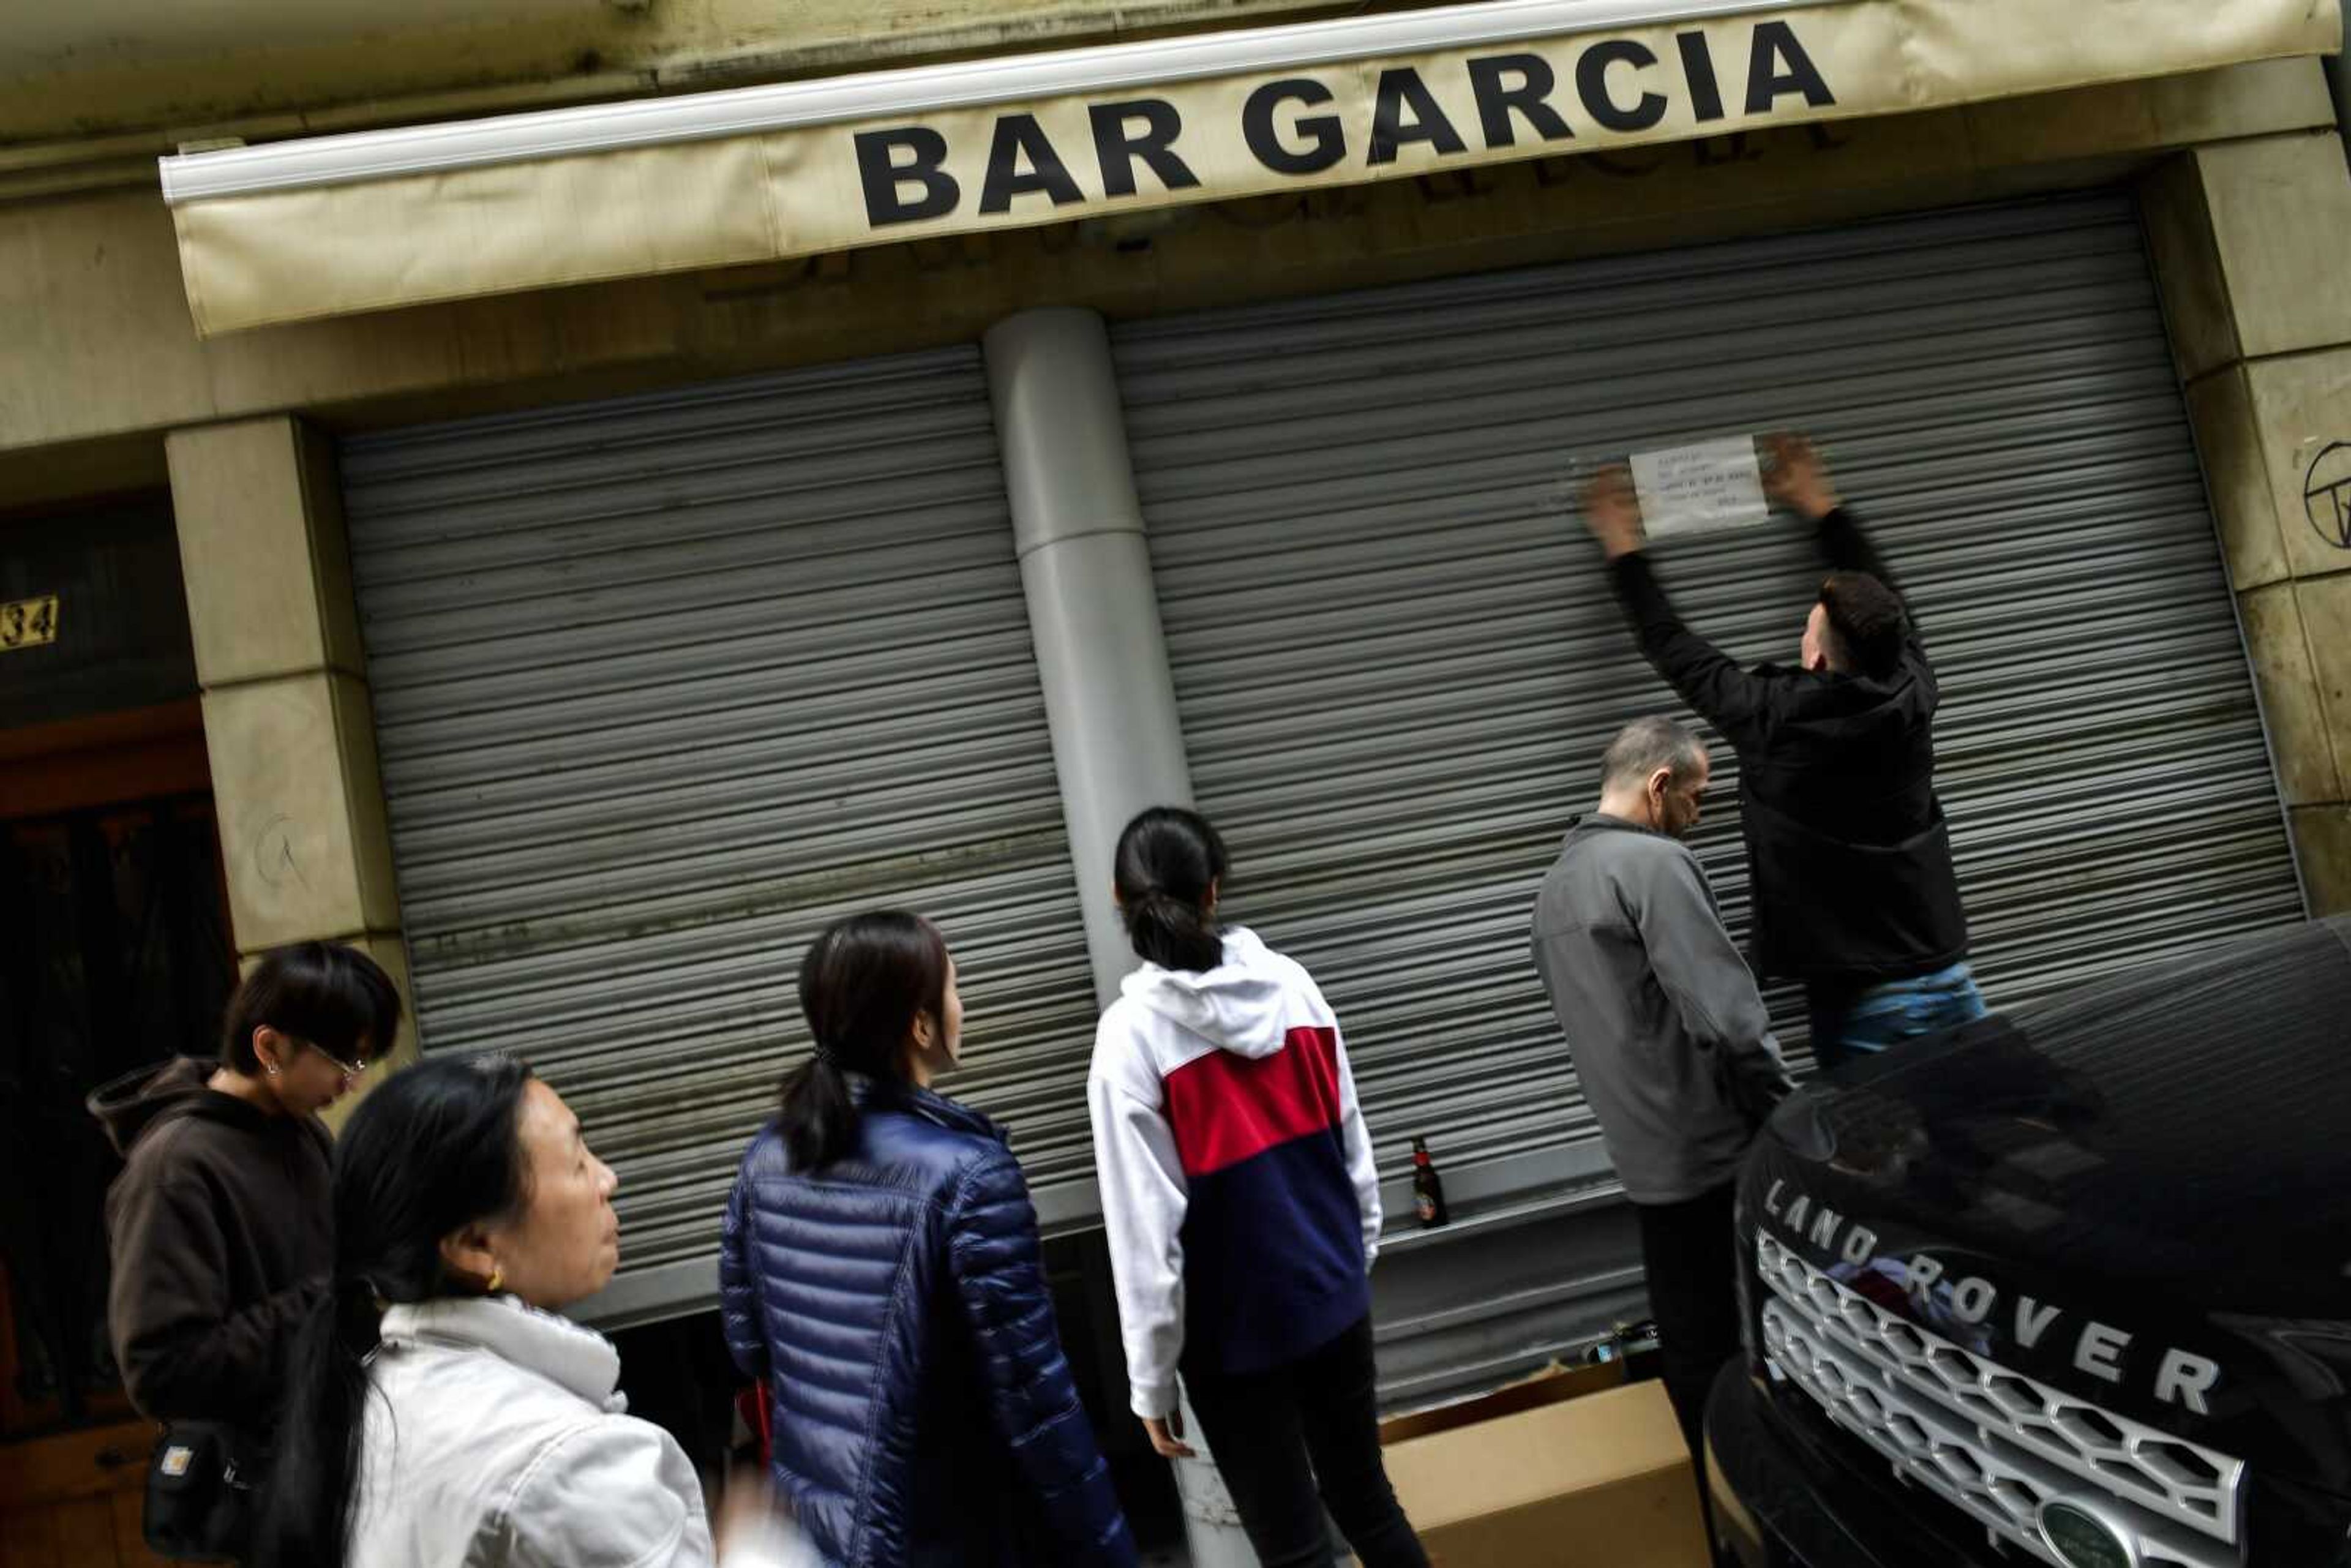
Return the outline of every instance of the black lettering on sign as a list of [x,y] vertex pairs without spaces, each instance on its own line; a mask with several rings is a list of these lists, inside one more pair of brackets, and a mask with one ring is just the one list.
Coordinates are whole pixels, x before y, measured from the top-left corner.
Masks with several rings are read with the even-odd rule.
[[[873,227],[939,218],[951,214],[961,197],[959,183],[943,169],[948,149],[943,134],[926,127],[914,126],[855,133],[854,142],[869,225]],[[923,194],[908,202],[900,194],[908,184],[920,186]],[[912,155],[901,162],[900,152]]]
[[1609,68],[1619,64],[1630,65],[1637,70],[1654,68],[1659,63],[1653,50],[1633,40],[1607,40],[1591,46],[1579,59],[1577,69],[1578,92],[1587,113],[1596,124],[1618,132],[1638,132],[1656,128],[1666,117],[1668,102],[1665,95],[1646,90],[1631,109],[1620,107],[1611,96],[1608,79]]
[[[1137,191],[1134,165],[1139,159],[1169,191],[1198,187],[1201,182],[1172,148],[1182,131],[1182,119],[1176,105],[1165,100],[1148,99],[1090,106],[1088,112],[1106,196],[1133,196]],[[1139,131],[1129,128],[1136,120],[1143,122]]]
[[1725,108],[1707,36],[1701,32],[1686,32],[1676,37],[1698,123],[1716,121],[1726,118]]
[[[998,117],[993,136],[978,213],[986,215],[1008,213],[1015,196],[1040,193],[1047,194],[1054,206],[1082,204],[1085,198],[1034,115],[1016,112]],[[1020,164],[1025,156],[1030,172],[1021,172]]]
[[[1466,144],[1416,69],[1400,68],[1382,71],[1376,89],[1374,115],[1367,162],[1374,166],[1395,162],[1401,145],[1428,141],[1439,154],[1458,154],[1466,151]],[[1407,108],[1413,116],[1408,122],[1403,116]]]
[[1792,26],[1784,21],[1771,21],[1757,25],[1752,40],[1746,112],[1750,115],[1770,114],[1778,97],[1790,92],[1801,92],[1811,108],[1834,107],[1835,99],[1797,37]]
[[1313,108],[1331,102],[1334,94],[1325,84],[1310,78],[1293,78],[1267,83],[1255,89],[1245,102],[1242,120],[1245,141],[1254,158],[1270,172],[1294,175],[1309,175],[1326,172],[1345,158],[1343,125],[1335,115],[1300,117],[1292,129],[1311,144],[1302,152],[1285,145],[1276,131],[1273,116],[1278,106],[1289,101]]
[[[1516,145],[1513,112],[1522,116],[1542,141],[1571,140],[1573,133],[1565,120],[1546,100],[1556,86],[1555,73],[1548,61],[1536,54],[1477,57],[1466,61],[1479,114],[1484,141],[1489,148],[1509,148]],[[1517,86],[1506,85],[1505,78],[1516,76]]]

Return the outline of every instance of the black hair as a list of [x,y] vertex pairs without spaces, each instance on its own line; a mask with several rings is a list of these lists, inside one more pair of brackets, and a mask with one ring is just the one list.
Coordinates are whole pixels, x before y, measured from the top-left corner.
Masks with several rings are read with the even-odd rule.
[[225,1014],[219,1050],[222,1065],[250,1076],[263,1070],[252,1044],[256,1030],[266,1026],[348,1061],[356,1058],[361,1040],[377,1054],[390,1051],[403,1011],[399,992],[384,970],[362,952],[335,944],[309,941],[276,948],[265,954],[232,996]]
[[1872,678],[1887,678],[1898,670],[1908,628],[1907,616],[1901,598],[1877,577],[1865,572],[1835,572],[1824,579],[1820,596],[1833,637],[1832,664]]
[[1121,833],[1114,857],[1114,880],[1121,914],[1137,956],[1168,969],[1197,972],[1216,967],[1222,960],[1222,936],[1212,906],[1212,893],[1228,871],[1226,845],[1213,825],[1196,811],[1176,807],[1155,807],[1136,815]]
[[513,1058],[486,1056],[428,1061],[394,1075],[364,1098],[340,1134],[334,1160],[335,1269],[331,1284],[296,1337],[276,1438],[277,1456],[253,1559],[266,1568],[343,1568],[360,1485],[368,1357],[379,1342],[381,1307],[471,1292],[444,1272],[442,1239],[473,1222],[517,1214],[529,1201],[528,1167],[519,1128],[530,1067]]
[[934,924],[919,915],[897,911],[878,911],[844,918],[826,929],[810,947],[799,968],[799,1003],[816,1045],[811,1058],[787,1074],[781,1088],[778,1128],[795,1170],[815,1171],[846,1155],[855,1145],[861,1119],[848,1075],[854,1073],[887,1082],[905,1082],[908,1072],[906,1045],[916,1019],[927,1013],[944,1029],[950,959],[944,937]]

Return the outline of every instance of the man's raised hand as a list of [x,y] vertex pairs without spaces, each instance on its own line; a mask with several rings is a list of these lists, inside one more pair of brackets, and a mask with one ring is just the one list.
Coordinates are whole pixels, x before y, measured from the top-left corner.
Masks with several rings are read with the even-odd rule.
[[1763,478],[1766,494],[1774,504],[1790,508],[1809,520],[1818,521],[1837,508],[1840,503],[1826,466],[1809,438],[1798,433],[1776,433],[1765,438],[1766,464]]
[[1584,522],[1610,561],[1641,549],[1643,544],[1642,516],[1628,469],[1619,464],[1602,470],[1587,486],[1582,501]]

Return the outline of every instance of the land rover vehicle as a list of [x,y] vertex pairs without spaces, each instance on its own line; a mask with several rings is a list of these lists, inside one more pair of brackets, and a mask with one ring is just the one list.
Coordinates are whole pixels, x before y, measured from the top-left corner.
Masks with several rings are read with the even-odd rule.
[[1748,1356],[1718,1383],[1708,1412],[1708,1493],[1724,1557],[1747,1568],[2337,1568],[2351,1563],[2351,916],[2148,967],[1900,1050],[1783,1103],[1742,1171],[1738,1224]]

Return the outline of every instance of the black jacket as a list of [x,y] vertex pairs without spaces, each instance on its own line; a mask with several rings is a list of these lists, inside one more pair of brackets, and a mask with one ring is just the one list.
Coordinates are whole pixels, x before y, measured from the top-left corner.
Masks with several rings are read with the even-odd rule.
[[[1968,936],[1943,810],[1933,787],[1932,721],[1940,698],[1935,673],[1913,622],[1898,671],[1885,680],[1767,664],[1748,671],[1681,623],[1645,555],[1635,551],[1612,563],[1613,582],[1644,653],[1667,683],[1733,747],[1740,763],[1742,825],[1750,859],[1756,967],[1760,977],[1865,982],[1930,974],[1966,956]],[[1896,586],[1854,517],[1840,508],[1819,524],[1818,546],[1831,570],[1868,573]]]
[[273,1416],[294,1331],[324,1289],[333,1269],[330,1138],[318,1119],[273,1116],[239,1099],[205,1087],[214,1063],[182,1057],[108,1084],[90,1095],[89,1108],[129,1163],[109,1192],[107,1209],[112,1270],[108,1318],[115,1354],[133,1405],[151,1418],[224,1419],[263,1432]]

